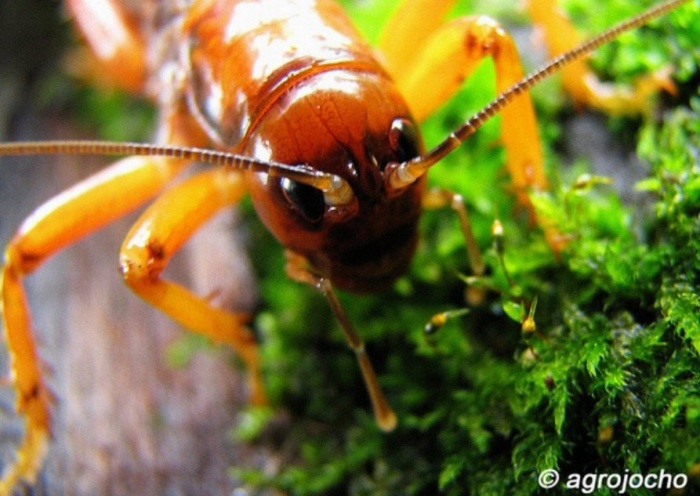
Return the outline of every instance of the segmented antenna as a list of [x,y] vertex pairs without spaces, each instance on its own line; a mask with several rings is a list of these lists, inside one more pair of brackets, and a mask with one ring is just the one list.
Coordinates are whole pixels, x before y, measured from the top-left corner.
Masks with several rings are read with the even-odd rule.
[[470,136],[474,134],[483,124],[496,115],[519,95],[527,91],[542,80],[557,72],[563,67],[579,59],[626,32],[637,28],[675,9],[690,0],[669,0],[652,7],[638,15],[622,22],[584,42],[572,49],[554,58],[516,83],[500,94],[425,155],[406,162],[388,164],[387,169],[387,183],[391,189],[401,189],[413,183],[430,168],[458,147]]
[[232,153],[203,148],[124,142],[79,140],[75,141],[35,141],[0,143],[0,156],[9,155],[99,155],[122,156],[152,156],[167,157],[229,167],[234,169],[265,173],[275,177],[285,177],[321,190],[327,205],[346,205],[352,200],[353,193],[348,183],[341,176],[318,171],[307,165],[291,165],[265,161]]

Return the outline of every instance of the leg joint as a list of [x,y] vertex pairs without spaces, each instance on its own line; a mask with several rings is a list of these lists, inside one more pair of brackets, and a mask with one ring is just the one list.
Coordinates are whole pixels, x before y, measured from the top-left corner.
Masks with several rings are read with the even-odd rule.
[[504,43],[510,43],[510,38],[504,29],[494,20],[486,16],[479,16],[475,18],[464,18],[467,28],[465,32],[464,45],[465,51],[472,58],[481,58],[489,55],[495,58]]
[[157,280],[167,264],[168,260],[165,249],[162,244],[154,240],[150,239],[142,244],[130,244],[122,248],[120,255],[120,261],[119,265],[120,271],[127,285],[133,286],[134,284]]

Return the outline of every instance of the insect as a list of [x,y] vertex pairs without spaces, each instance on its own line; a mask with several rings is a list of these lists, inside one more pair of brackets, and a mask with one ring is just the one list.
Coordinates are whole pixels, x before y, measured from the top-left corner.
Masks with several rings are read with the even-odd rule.
[[[668,1],[568,53],[524,80],[513,42],[493,20],[476,16],[442,23],[450,2],[405,0],[388,24],[379,45],[381,63],[334,2],[302,0],[275,3],[274,10],[264,1],[199,0],[169,18],[167,29],[158,24],[162,11],[141,20],[119,3],[67,2],[93,50],[123,87],[149,92],[160,110],[159,140],[168,146],[69,142],[2,145],[0,154],[110,154],[128,156],[46,204],[25,221],[7,249],[2,276],[3,314],[12,360],[13,381],[18,397],[18,410],[26,416],[27,430],[15,466],[6,471],[4,493],[20,479],[33,480],[49,437],[49,395],[37,360],[22,279],[54,252],[156,198],[127,235],[118,260],[123,277],[133,291],[185,327],[234,348],[248,367],[252,402],[265,403],[257,346],[247,326],[248,315],[223,310],[182,286],[160,277],[172,256],[214,213],[236,204],[248,191],[260,217],[288,252],[287,275],[316,288],[326,297],[352,350],[356,354],[379,428],[393,430],[397,418],[385,399],[361,339],[336,296],[335,287],[359,293],[385,288],[407,268],[416,245],[427,171],[458,146],[487,119],[500,113],[512,185],[519,203],[529,210],[528,190],[547,188],[531,102],[522,93],[542,78],[616,36],[682,4],[683,0]],[[483,57],[494,57],[499,98],[426,153],[416,125],[449,97]],[[196,174],[159,192],[196,160],[221,165]],[[149,51],[157,35],[171,43],[160,53]],[[576,97],[604,106],[612,100],[596,100],[590,88]],[[545,27],[552,18],[553,3],[543,0]],[[553,247],[557,234],[548,230]],[[115,198],[105,209],[105,198]],[[633,102],[644,95],[631,94]]]

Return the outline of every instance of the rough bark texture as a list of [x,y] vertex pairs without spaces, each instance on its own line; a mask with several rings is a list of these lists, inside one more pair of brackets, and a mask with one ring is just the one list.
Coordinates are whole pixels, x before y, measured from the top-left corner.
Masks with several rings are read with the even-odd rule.
[[[74,495],[124,494],[157,495],[181,494],[216,495],[231,493],[238,485],[228,477],[227,468],[233,464],[261,462],[265,455],[236,444],[227,436],[247,398],[243,373],[234,366],[233,354],[223,349],[195,354],[189,365],[176,370],[166,363],[165,351],[184,331],[141,301],[122,284],[117,268],[118,249],[133,219],[133,214],[51,259],[27,280],[37,337],[47,376],[58,401],[54,407],[54,439],[35,494]],[[78,133],[62,116],[37,114],[35,84],[56,61],[65,32],[56,28],[61,18],[55,2],[35,0],[31,2],[11,0],[0,6],[0,140],[76,138]],[[106,164],[99,160],[71,157],[0,158],[0,242],[4,247],[20,222],[43,201]],[[224,294],[229,301],[251,305],[252,283],[238,242],[233,235],[235,215],[229,211],[212,223],[167,271],[168,276],[195,287],[200,294]],[[2,399],[9,409],[0,419],[0,449],[5,463],[23,426],[11,413],[12,392],[4,388]]]

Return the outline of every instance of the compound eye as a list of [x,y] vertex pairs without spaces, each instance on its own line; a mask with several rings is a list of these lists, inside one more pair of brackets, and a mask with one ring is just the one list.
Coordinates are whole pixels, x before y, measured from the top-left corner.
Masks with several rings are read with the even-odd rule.
[[316,188],[287,178],[283,178],[280,184],[285,198],[301,215],[306,220],[311,223],[317,223],[322,219],[325,211],[325,204],[323,192]]
[[392,122],[388,137],[390,146],[396,157],[396,161],[401,162],[405,162],[414,159],[420,155],[420,148],[418,132],[415,125],[409,120],[404,118],[397,118]]

